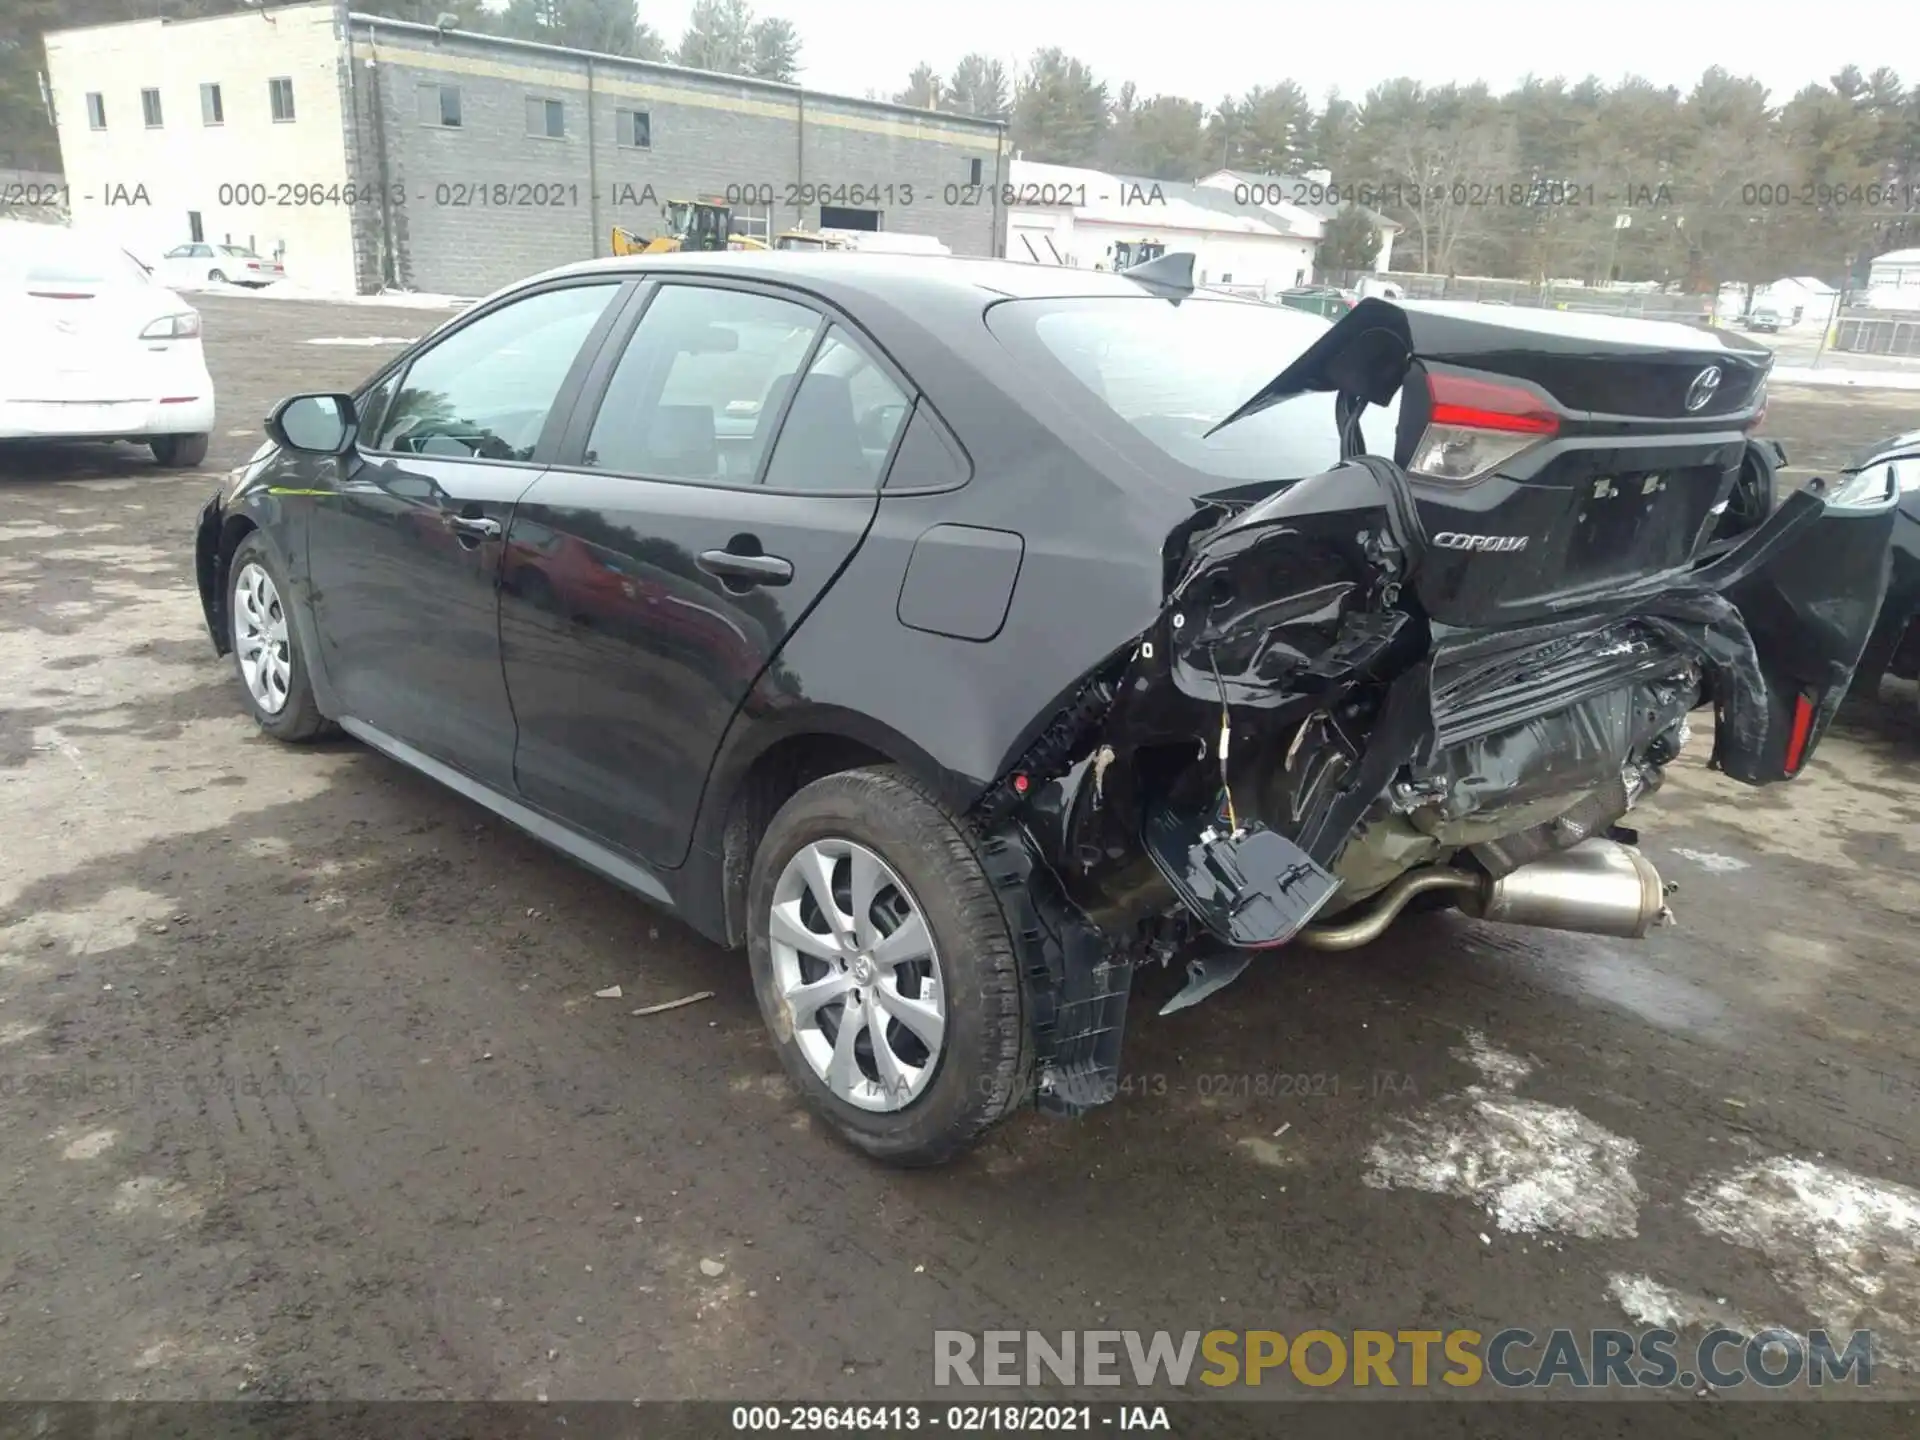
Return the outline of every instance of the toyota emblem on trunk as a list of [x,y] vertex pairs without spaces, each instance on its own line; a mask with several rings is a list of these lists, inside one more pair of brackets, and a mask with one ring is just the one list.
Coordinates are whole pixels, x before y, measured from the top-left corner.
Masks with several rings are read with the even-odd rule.
[[1722,377],[1720,366],[1710,366],[1699,373],[1691,383],[1685,397],[1685,410],[1690,413],[1701,411],[1710,404],[1719,387]]

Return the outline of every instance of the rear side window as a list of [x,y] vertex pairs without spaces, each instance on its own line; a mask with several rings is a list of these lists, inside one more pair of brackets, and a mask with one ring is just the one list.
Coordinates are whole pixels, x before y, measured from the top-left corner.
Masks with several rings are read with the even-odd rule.
[[554,402],[586,338],[619,287],[611,282],[546,291],[514,301],[452,332],[412,362],[381,421],[375,449],[392,452],[503,461],[530,460]]
[[769,489],[838,491],[876,489],[888,455],[908,415],[908,398],[885,372],[843,328],[831,327],[799,387],[781,428],[764,481]]
[[[1328,322],[1277,306],[1191,298],[1179,305],[1144,296],[1005,302],[988,312],[991,331],[1039,378],[1066,379],[1094,423],[1122,424],[1180,465],[1213,480],[1232,482],[1296,478],[1333,468],[1341,459],[1332,395],[1308,394],[1285,401],[1209,436],[1209,432],[1327,331]],[[1393,415],[1368,413],[1362,427],[1372,438],[1391,441]]]

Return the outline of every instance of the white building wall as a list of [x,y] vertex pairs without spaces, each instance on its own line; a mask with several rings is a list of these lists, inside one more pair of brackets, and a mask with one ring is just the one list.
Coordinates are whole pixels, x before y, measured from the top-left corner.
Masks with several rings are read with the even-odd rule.
[[[282,245],[290,282],[351,293],[355,286],[340,71],[342,48],[329,2],[193,20],[145,22],[48,33],[45,43],[59,139],[76,228],[103,231],[147,259],[190,239],[189,212],[199,212],[206,241],[250,244],[269,257]],[[273,120],[269,82],[278,76],[292,81],[294,116],[288,121]],[[224,122],[213,126],[203,119],[201,85],[219,84]],[[160,91],[161,126],[144,124],[142,90]],[[106,128],[92,129],[87,95],[98,92],[105,107]]]
[[1020,262],[1091,267],[1092,259],[1080,260],[1075,249],[1075,219],[1071,210],[1041,210],[1009,209],[1006,257]]
[[1306,238],[1222,233],[1090,220],[1083,217],[1073,221],[1073,249],[1083,267],[1105,262],[1109,249],[1118,241],[1163,243],[1170,252],[1191,251],[1195,256],[1196,279],[1203,283],[1259,287],[1272,293],[1312,280],[1315,241]]

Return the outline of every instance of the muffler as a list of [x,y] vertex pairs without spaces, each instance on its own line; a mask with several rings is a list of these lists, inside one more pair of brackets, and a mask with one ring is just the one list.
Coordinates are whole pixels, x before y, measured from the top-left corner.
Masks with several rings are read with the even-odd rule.
[[1638,850],[1610,840],[1592,839],[1521,867],[1469,896],[1460,906],[1468,915],[1494,922],[1637,939],[1642,938],[1655,923],[1672,919],[1665,902],[1666,890],[1654,866]]
[[1637,850],[1607,839],[1592,839],[1520,867],[1497,880],[1452,868],[1421,868],[1398,877],[1362,917],[1342,924],[1305,927],[1296,938],[1303,944],[1318,949],[1341,950],[1358,948],[1377,939],[1415,896],[1437,890],[1459,891],[1458,908],[1475,918],[1506,924],[1639,939],[1657,922],[1670,921],[1665,888],[1654,866]]

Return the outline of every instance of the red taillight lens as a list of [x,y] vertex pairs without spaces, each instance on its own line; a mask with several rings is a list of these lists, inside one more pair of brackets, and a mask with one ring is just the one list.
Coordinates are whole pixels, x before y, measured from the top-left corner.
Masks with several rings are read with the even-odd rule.
[[1791,729],[1787,747],[1784,768],[1788,776],[1796,775],[1803,762],[1810,737],[1815,714],[1813,704],[1805,694],[1796,697]]
[[1458,483],[1476,480],[1536,444],[1559,433],[1560,418],[1532,392],[1523,387],[1490,380],[1437,373],[1428,374],[1430,413],[1428,424],[1415,450],[1409,469],[1419,475]]

